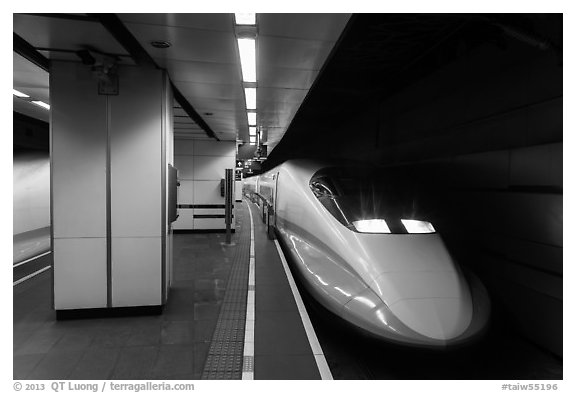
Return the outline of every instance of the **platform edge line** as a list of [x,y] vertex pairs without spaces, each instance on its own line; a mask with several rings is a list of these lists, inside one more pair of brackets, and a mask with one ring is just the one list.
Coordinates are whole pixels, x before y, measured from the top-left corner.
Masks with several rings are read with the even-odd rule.
[[53,251],[48,251],[41,254],[35,256],[26,260],[19,262],[18,263],[13,265],[13,268],[15,268],[42,257],[51,253]]
[[243,371],[242,374],[242,380],[254,380],[254,370],[255,366],[254,351],[255,333],[254,335],[255,319],[255,250],[254,223],[249,202],[247,204],[250,220],[250,239],[249,262],[249,269],[248,273],[249,277],[249,283],[252,287],[247,294],[246,315],[244,337],[244,349],[242,369],[243,370],[245,369],[246,361],[246,357],[250,357],[252,360],[252,365],[250,371]]
[[14,282],[13,283],[13,287],[29,279],[34,277],[34,276],[38,275],[51,268],[53,266],[47,266],[33,273]]

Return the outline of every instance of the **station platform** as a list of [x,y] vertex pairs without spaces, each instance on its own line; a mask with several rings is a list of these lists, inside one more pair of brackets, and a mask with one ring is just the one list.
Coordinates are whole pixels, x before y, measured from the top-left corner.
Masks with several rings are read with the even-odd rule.
[[[310,322],[303,322],[276,243],[269,240],[255,205],[245,201],[236,204],[237,222],[231,245],[225,244],[225,235],[218,233],[178,233],[174,235],[174,253],[173,280],[167,304],[160,315],[126,316],[57,320],[55,311],[51,307],[51,268],[24,280],[15,272],[13,295],[13,379],[20,379],[239,379],[321,379],[317,351],[313,351],[304,326]],[[50,265],[52,254],[41,257]]]

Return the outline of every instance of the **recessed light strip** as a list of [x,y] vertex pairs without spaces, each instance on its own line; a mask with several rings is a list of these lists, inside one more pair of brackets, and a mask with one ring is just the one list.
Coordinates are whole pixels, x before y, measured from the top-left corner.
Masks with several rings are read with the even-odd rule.
[[243,80],[245,82],[256,82],[256,43],[255,39],[243,38],[238,38],[238,43],[241,65]]
[[256,110],[256,88],[245,88],[246,108],[248,110]]
[[235,20],[237,25],[255,25],[256,23],[256,14],[254,13],[235,13]]
[[21,98],[29,98],[30,96],[15,89],[13,89],[13,95],[14,95]]
[[44,101],[33,100],[32,103],[37,105],[47,110],[50,110],[50,105],[46,103],[42,102]]
[[27,102],[32,103],[41,107],[47,110],[50,110],[50,105],[42,101],[38,100],[34,100],[30,99],[29,101],[30,96],[15,89],[13,89],[13,95],[17,97],[22,99]]

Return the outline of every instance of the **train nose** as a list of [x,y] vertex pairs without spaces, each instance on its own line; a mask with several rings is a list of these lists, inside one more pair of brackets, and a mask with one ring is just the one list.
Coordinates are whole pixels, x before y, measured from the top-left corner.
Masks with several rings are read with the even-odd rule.
[[435,340],[449,340],[457,337],[464,333],[468,327],[472,318],[471,308],[463,299],[455,298],[428,298],[424,299],[402,299],[391,305],[389,307],[393,314],[409,328],[422,335]]
[[470,293],[466,283],[455,270],[437,270],[432,271],[392,272],[385,273],[372,282],[371,287],[374,291],[387,306],[397,319],[410,329],[419,334],[434,340],[450,340],[457,337],[466,331],[472,319],[473,308]]

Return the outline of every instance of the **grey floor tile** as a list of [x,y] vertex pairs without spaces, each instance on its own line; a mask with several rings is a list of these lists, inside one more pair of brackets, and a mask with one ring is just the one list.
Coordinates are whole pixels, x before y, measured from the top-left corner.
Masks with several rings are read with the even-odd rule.
[[15,355],[13,358],[13,379],[26,379],[31,372],[37,365],[42,359],[46,355],[42,354],[30,354],[26,355]]
[[202,375],[208,354],[209,353],[210,343],[195,343],[194,348],[194,375],[196,379],[200,379]]
[[126,345],[131,336],[132,332],[132,328],[129,326],[116,326],[110,325],[108,326],[104,325],[98,329],[94,334],[91,346],[98,347],[104,347],[113,348],[122,347]]
[[91,348],[87,350],[79,361],[77,365],[68,377],[68,379],[89,380],[109,379],[115,366],[119,356],[120,350],[119,348]]
[[93,335],[89,330],[83,333],[81,332],[71,332],[65,333],[61,339],[51,348],[50,352],[64,351],[79,350],[86,350],[91,344],[93,339]]
[[217,319],[208,319],[204,320],[194,321],[194,338],[193,340],[195,343],[200,342],[210,342],[214,333],[215,328],[217,323]]
[[256,318],[255,327],[256,338],[255,343],[255,355],[283,354],[290,355],[301,354],[310,354],[311,350],[301,321],[298,312],[265,312],[257,314]]
[[256,312],[259,313],[265,311],[297,311],[297,307],[291,290],[290,289],[288,284],[286,282],[285,287],[281,285],[260,284],[261,280],[257,280],[257,289],[255,293],[256,299]]
[[212,319],[217,319],[219,314],[220,304],[208,303],[201,303],[199,304],[195,304],[194,311],[194,318],[197,322],[199,320]]
[[64,332],[60,330],[46,329],[42,329],[31,335],[18,349],[15,353],[16,355],[33,354],[44,354],[48,353],[51,348],[64,336]]
[[183,375],[192,375],[194,368],[194,345],[162,345],[159,349],[157,360],[151,370],[150,377],[156,379],[162,379],[168,376]]
[[155,364],[158,357],[159,348],[156,346],[139,346],[137,347],[126,347],[121,349],[118,359],[111,375],[111,379],[150,379],[151,371]]
[[131,333],[125,346],[142,346],[159,345],[161,341],[162,323],[161,321],[156,321],[145,324],[140,324],[132,329]]
[[74,370],[85,351],[68,351],[66,352],[61,352],[49,353],[45,355],[28,376],[29,379],[67,379],[70,374]]
[[254,377],[258,380],[315,380],[320,379],[320,375],[318,371],[316,363],[312,355],[256,355],[254,361]]
[[161,336],[161,344],[191,344],[193,341],[193,326],[190,322],[184,321],[166,321],[162,323]]

